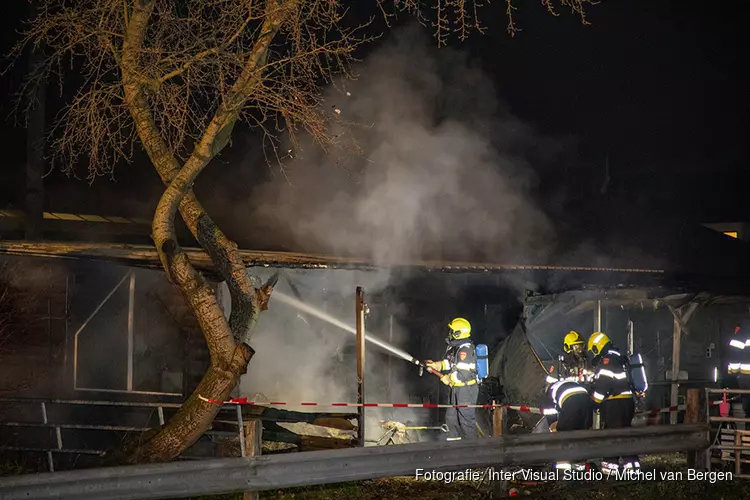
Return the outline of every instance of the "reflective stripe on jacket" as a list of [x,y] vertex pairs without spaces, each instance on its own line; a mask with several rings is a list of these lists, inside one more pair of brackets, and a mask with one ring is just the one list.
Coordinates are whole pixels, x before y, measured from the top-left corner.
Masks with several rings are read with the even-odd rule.
[[442,362],[442,371],[449,372],[450,385],[453,387],[459,387],[473,385],[477,383],[476,356],[475,345],[470,341],[464,339],[454,344],[450,345]]
[[621,354],[616,350],[610,349],[602,358],[595,370],[591,399],[598,404],[605,400],[633,398],[633,395],[630,387],[629,376],[625,368],[625,361]]
[[750,375],[750,339],[733,338],[729,343],[729,362],[727,368],[728,374],[733,375],[739,374],[746,375]]

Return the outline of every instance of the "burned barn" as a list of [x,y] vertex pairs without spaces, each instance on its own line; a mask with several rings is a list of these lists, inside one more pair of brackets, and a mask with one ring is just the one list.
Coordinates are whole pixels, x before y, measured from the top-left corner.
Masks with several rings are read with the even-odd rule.
[[[587,337],[594,331],[605,331],[619,349],[635,351],[643,356],[650,386],[643,408],[656,409],[677,406],[682,402],[687,387],[702,387],[733,383],[725,374],[727,344],[732,335],[746,329],[750,307],[748,281],[750,271],[746,257],[749,249],[745,242],[699,226],[655,222],[645,227],[636,214],[621,213],[616,226],[597,215],[581,219],[584,223],[566,233],[568,244],[575,246],[576,241],[582,242],[598,256],[596,261],[600,266],[631,269],[630,272],[589,274],[581,280],[571,281],[571,273],[549,275],[540,290],[526,295],[520,320],[510,338],[496,348],[490,372],[502,382],[504,395],[517,404],[536,405],[544,386],[543,376],[562,352],[562,339],[568,331],[575,330]],[[678,411],[651,418],[651,423],[666,421],[676,422],[680,417]],[[561,257],[561,264],[575,265],[575,254]],[[635,272],[645,267],[655,272]]]
[[158,272],[79,261],[66,262],[11,258],[4,259],[2,280],[5,291],[4,304],[22,324],[5,327],[2,355],[4,368],[4,394],[30,394],[41,397],[60,397],[73,392],[151,394],[179,397],[190,388],[190,382],[182,376],[190,373],[181,346],[189,344],[178,340],[196,327],[181,323],[184,315],[180,309],[178,295],[164,284]]
[[[588,242],[545,262],[510,265],[427,261],[382,268],[364,260],[279,252],[241,251],[250,270],[262,278],[283,269],[276,291],[317,309],[319,315],[273,300],[263,318],[253,346],[257,352],[236,394],[254,400],[333,402],[356,398],[355,337],[335,322],[354,325],[354,288],[364,286],[367,305],[367,332],[421,360],[442,357],[447,321],[458,315],[471,320],[473,340],[491,347],[491,376],[483,385],[479,401],[534,405],[542,389],[546,366],[558,356],[563,335],[573,328],[586,336],[598,329],[608,332],[619,347],[630,344],[644,356],[651,385],[647,406],[652,409],[679,403],[685,387],[712,385],[721,377],[725,344],[736,328],[745,328],[750,292],[744,288],[746,243],[698,227],[680,229],[660,240],[631,238],[620,249],[616,239],[586,240],[573,232],[569,238]],[[43,465],[64,468],[82,465],[89,454],[116,445],[125,433],[139,432],[162,424],[195,387],[208,362],[205,343],[195,321],[176,290],[164,279],[155,250],[137,237],[107,234],[94,243],[1,241],[6,278],[3,282],[11,311],[25,304],[24,321],[16,321],[2,341],[3,379],[2,451],[37,457]],[[367,344],[366,401],[396,403],[439,402],[443,387],[435,377],[420,374],[416,366]],[[369,441],[375,441],[383,420],[429,425],[443,422],[438,409],[367,411]],[[301,449],[319,449],[331,444],[292,436],[280,424],[289,412],[264,419],[263,437],[292,441]],[[187,248],[192,261],[211,279],[211,266],[205,253]],[[213,435],[238,433],[217,420]],[[298,421],[314,423],[319,417],[293,413]],[[93,421],[100,427],[87,433],[76,426]],[[221,421],[254,417],[240,411]],[[197,455],[223,453],[209,445]],[[55,399],[87,404],[53,405]],[[637,234],[626,224],[621,225],[624,234]],[[439,435],[426,433],[417,439],[435,439]],[[216,292],[227,302],[220,282]]]

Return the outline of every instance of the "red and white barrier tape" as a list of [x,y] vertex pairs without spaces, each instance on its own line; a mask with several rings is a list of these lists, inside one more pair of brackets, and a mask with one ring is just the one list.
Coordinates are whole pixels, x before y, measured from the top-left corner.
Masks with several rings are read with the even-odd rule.
[[[295,403],[272,401],[268,402],[248,401],[247,398],[234,398],[227,401],[221,401],[209,399],[199,395],[199,399],[212,404],[223,405],[275,406],[302,407],[363,407],[368,408],[373,407],[396,408],[475,408],[490,409],[498,407],[504,407],[508,409],[525,413],[540,414],[544,414],[544,409],[520,405],[459,405],[437,404],[423,403],[425,404],[405,403],[334,403],[300,402]],[[648,410],[636,412],[638,414],[656,415],[662,413],[667,413],[685,410],[687,405],[679,405],[658,409]],[[708,406],[716,406],[723,402],[722,400],[708,402]]]
[[389,403],[329,403],[307,402],[281,402],[273,401],[269,402],[249,401],[245,398],[234,398],[228,401],[220,401],[209,399],[199,395],[200,399],[212,404],[223,405],[236,404],[234,405],[267,406],[311,407],[366,407],[409,408],[493,408],[503,405],[458,405],[436,404]]
[[[504,405],[505,409],[513,410],[525,413],[540,414],[544,414],[544,410],[540,408],[524,406]],[[503,405],[498,405],[501,406]]]
[[[682,411],[686,409],[686,405],[680,405],[676,406],[672,406],[664,408],[658,409],[641,411],[635,413],[640,414],[656,415],[660,413],[667,413],[671,412]],[[723,402],[723,400],[719,400],[715,401],[709,401],[707,406],[717,406]],[[727,402],[731,402],[730,398]]]
[[640,411],[636,412],[636,414],[657,415],[661,413],[667,413],[685,410],[687,405],[680,405],[678,406],[672,406],[664,408]]

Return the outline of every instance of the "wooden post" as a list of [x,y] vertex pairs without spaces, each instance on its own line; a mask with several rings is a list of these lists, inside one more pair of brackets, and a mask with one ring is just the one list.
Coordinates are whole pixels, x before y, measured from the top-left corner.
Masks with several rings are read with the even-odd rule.
[[[672,361],[672,379],[670,401],[670,406],[678,406],[679,385],[678,381],[680,366],[680,353],[681,327],[677,317],[675,316],[673,320],[673,338]],[[678,420],[678,412],[670,412],[670,424],[677,424]]]
[[[247,457],[260,456],[262,451],[262,423],[260,419],[256,419],[244,422],[245,450],[245,456]],[[254,491],[252,492],[243,492],[243,500],[259,500],[259,493]]]
[[742,450],[739,449],[742,444],[742,435],[739,431],[739,429],[734,429],[734,444],[737,448],[734,453],[734,475],[739,476],[742,472]]
[[[692,302],[687,306],[671,311],[674,317],[673,324],[673,341],[672,364],[672,380],[670,402],[670,406],[678,406],[679,386],[680,354],[681,334],[683,330],[682,326],[687,324],[698,306],[698,302]],[[678,412],[670,412],[670,424],[677,424]]]
[[[594,333],[601,332],[601,300],[598,300],[596,306],[594,310]],[[600,429],[601,423],[600,415],[598,411],[594,410],[592,425],[593,429]]]
[[[706,395],[704,390],[696,388],[687,390],[686,401],[685,424],[707,424],[707,414]],[[687,461],[688,467],[694,469],[703,470],[707,470],[707,455],[705,450],[697,450],[688,452]]]
[[[494,406],[492,410],[492,437],[495,438],[502,437],[504,430],[504,422],[507,412],[506,406]],[[494,484],[494,494],[491,498],[501,498],[507,496],[507,481],[495,481]],[[497,404],[496,400],[491,402],[493,405]]]
[[[493,406],[493,412],[492,437],[500,437],[503,435],[503,431],[505,416],[506,408],[503,406]],[[492,404],[494,405],[497,403],[493,400]]]
[[634,326],[632,320],[629,320],[627,324],[627,352],[628,356],[632,356],[634,352]]
[[601,332],[601,300],[598,300],[597,303],[594,313],[594,332]]
[[[388,363],[387,368],[387,393],[388,401],[392,401],[392,363],[391,363],[393,356],[388,356],[387,359]],[[392,313],[389,316],[389,337],[388,341],[390,345],[393,345],[393,322],[394,318]]]
[[[44,185],[44,176],[47,169],[45,158],[45,147],[47,82],[40,79],[32,86],[33,92],[33,104],[26,112],[27,125],[26,164],[25,223],[25,240],[43,240]],[[38,47],[33,47],[29,54],[29,63],[28,70],[30,74],[34,71],[40,69],[45,58],[44,47],[41,43]],[[42,8],[41,2],[37,0],[30,5],[35,15],[40,13]]]
[[357,402],[360,406],[358,408],[358,418],[359,422],[358,429],[358,440],[360,448],[365,446],[365,413],[363,404],[365,399],[364,390],[365,354],[365,330],[364,319],[365,315],[364,292],[362,287],[356,287],[356,338],[357,342],[356,357],[358,391]]

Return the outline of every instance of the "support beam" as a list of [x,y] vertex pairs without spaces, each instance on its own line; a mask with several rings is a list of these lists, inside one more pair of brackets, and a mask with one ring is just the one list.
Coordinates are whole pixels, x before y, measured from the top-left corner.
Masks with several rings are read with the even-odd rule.
[[[672,372],[672,379],[670,399],[670,406],[678,406],[679,385],[678,381],[680,366],[680,360],[681,328],[679,320],[676,314],[673,321],[673,338],[672,361],[671,374]],[[670,424],[677,424],[678,420],[678,412],[670,412]]]
[[[243,456],[246,457],[260,457],[262,450],[262,422],[256,419],[249,422],[243,422],[243,429],[244,441]],[[243,493],[243,500],[259,500],[259,495],[257,491],[247,491]]]
[[127,325],[128,331],[128,344],[127,377],[127,391],[129,392],[133,391],[134,359],[134,321],[135,299],[135,275],[132,271],[130,274],[129,289],[128,314],[128,321]]
[[[688,322],[697,308],[698,304],[696,301],[679,309],[670,308],[673,318],[673,339],[672,362],[672,379],[670,399],[670,406],[678,406],[679,386],[680,356],[681,350],[681,335],[684,330],[687,335],[686,327]],[[670,423],[674,425],[678,420],[678,412],[670,412]]]
[[627,321],[627,353],[630,357],[634,352],[634,325],[632,320]]
[[[594,332],[601,332],[601,300],[597,300],[596,305],[594,309]],[[593,414],[593,418],[592,427],[595,429],[600,429],[601,425],[601,415],[598,410],[594,410]]]
[[624,455],[640,455],[679,452],[708,448],[707,425],[681,425],[631,428],[596,431],[591,430],[511,436],[489,439],[469,439],[451,442],[435,442],[302,453],[295,453],[249,458],[233,458],[89,469],[64,472],[34,474],[0,478],[0,488],[4,500],[36,500],[58,498],[69,500],[160,499],[222,494],[338,483],[387,477],[414,476],[416,471],[456,471],[491,466],[504,467],[586,459],[610,455],[613,449]]
[[[365,362],[365,315],[364,292],[362,287],[357,287],[356,290],[356,357],[357,375],[358,393],[357,400],[358,404],[362,405],[365,399],[364,384]],[[360,448],[365,446],[365,410],[364,406],[358,406],[358,429],[357,433]]]
[[[504,432],[504,424],[505,416],[507,409],[503,406],[495,406],[492,410],[493,421],[492,426],[492,437],[499,437],[503,436]],[[494,405],[497,403],[493,400],[492,404]]]
[[[389,401],[392,401],[392,383],[393,379],[392,374],[392,356],[388,356],[387,361],[387,391],[386,395]],[[390,345],[394,345],[393,342],[393,323],[394,319],[393,314],[389,314],[389,330],[388,341]]]
[[[45,153],[46,103],[46,92],[47,82],[43,79],[33,80],[32,102],[27,110],[26,117],[27,126],[26,163],[25,223],[25,239],[30,240],[42,240],[44,236],[42,228],[43,224],[44,200],[44,175],[46,171]],[[45,58],[45,52],[43,43],[30,48],[28,73],[33,75],[35,71],[40,70]],[[33,1],[32,6],[34,16],[38,15],[42,7],[39,1]]]
[[597,300],[596,307],[594,311],[594,332],[601,332],[601,300]]
[[[685,424],[706,424],[708,415],[705,390],[696,388],[687,389],[685,420]],[[700,450],[688,452],[687,459],[687,464],[689,468],[700,470],[706,470],[711,456],[706,451]]]

